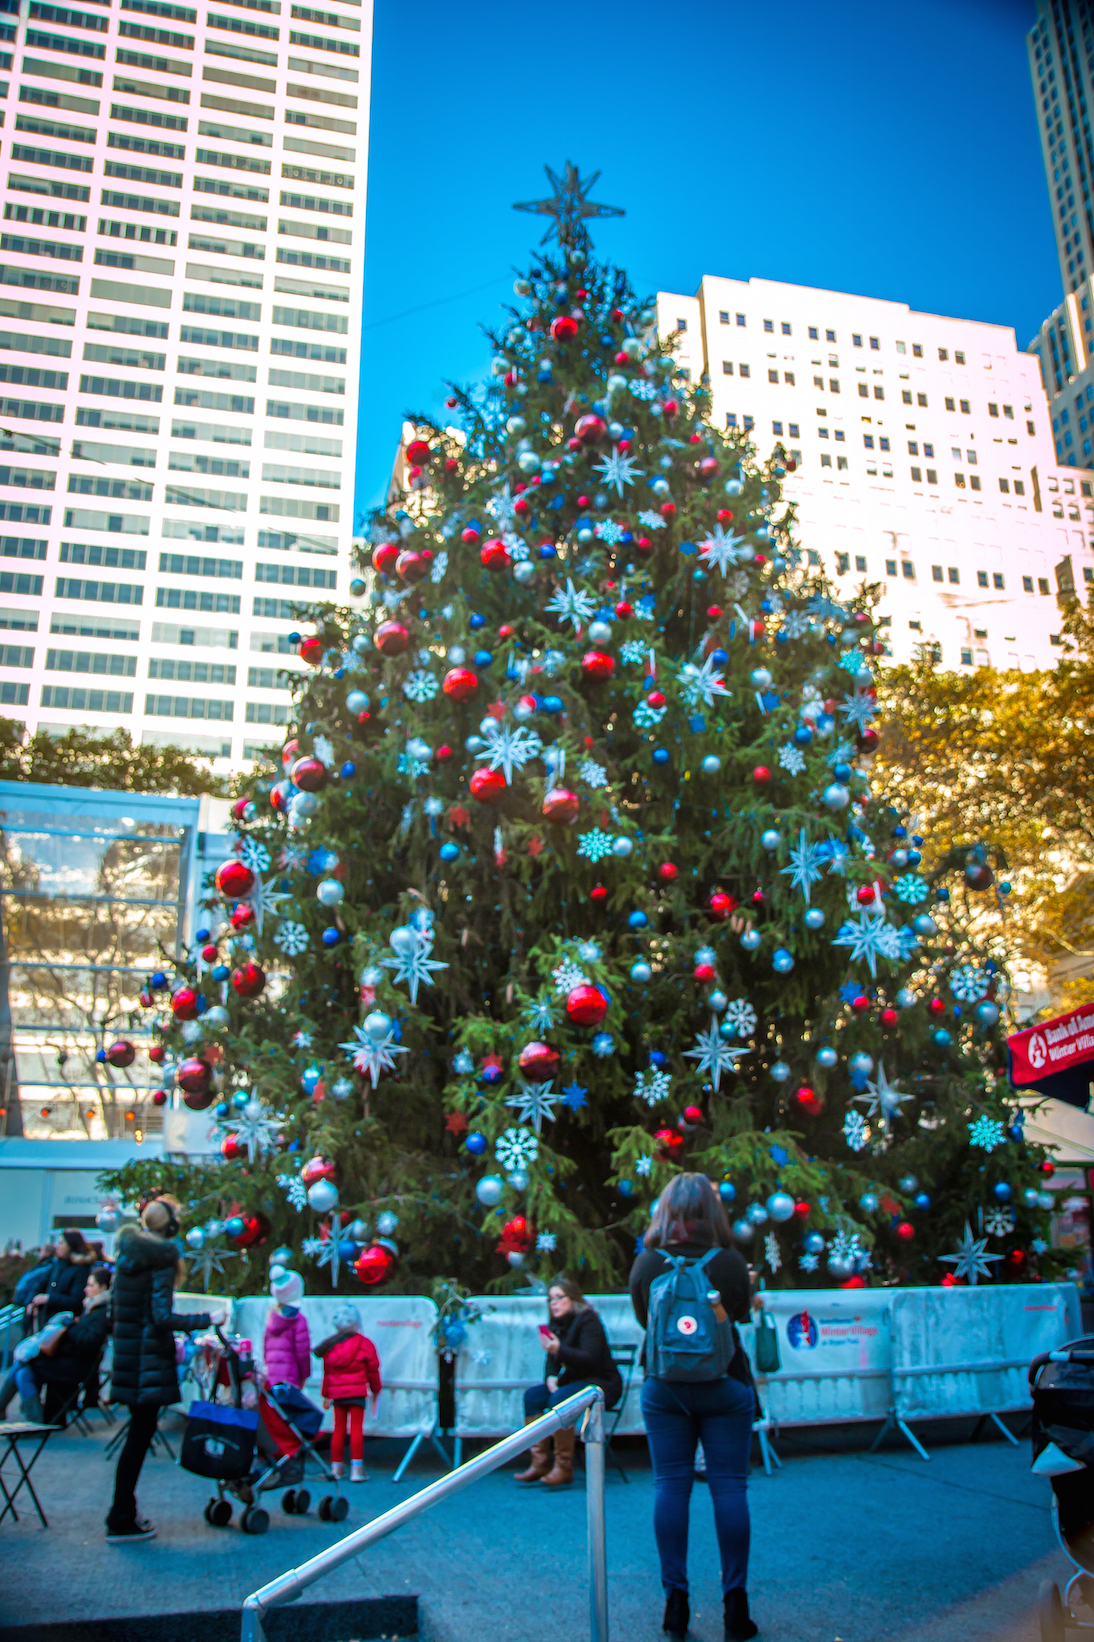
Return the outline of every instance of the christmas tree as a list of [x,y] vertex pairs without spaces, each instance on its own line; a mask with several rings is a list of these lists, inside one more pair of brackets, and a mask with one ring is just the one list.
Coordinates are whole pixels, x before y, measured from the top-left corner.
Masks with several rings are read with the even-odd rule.
[[1052,1271],[1042,1171],[1005,1080],[1006,969],[999,927],[973,941],[949,892],[991,893],[992,870],[974,855],[946,856],[928,877],[913,824],[871,786],[879,644],[869,588],[842,602],[796,546],[782,447],[761,461],[741,434],[711,426],[707,385],[688,381],[623,272],[594,259],[584,222],[602,213],[571,166],[544,202],[550,230],[493,345],[490,385],[449,397],[456,428],[415,417],[404,488],[374,519],[355,610],[312,606],[293,732],[277,769],[238,801],[239,856],[220,871],[209,930],[171,987],[160,1052],[189,1103],[223,1120],[224,1166],[170,1178],[192,1205],[191,1243],[209,1278],[223,1248],[250,1251],[223,1279],[253,1289],[274,1244],[283,1260],[319,1261],[332,1281],[426,1289],[441,1276],[474,1290],[569,1269],[591,1289],[620,1286],[656,1195],[675,1170],[702,1169],[719,1182],[740,1244],[768,1284],[1021,1279]]

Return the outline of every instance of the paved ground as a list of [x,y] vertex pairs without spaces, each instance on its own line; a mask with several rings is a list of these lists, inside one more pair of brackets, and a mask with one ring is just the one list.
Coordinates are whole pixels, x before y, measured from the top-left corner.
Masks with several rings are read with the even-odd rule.
[[[1048,1485],[1029,1475],[1029,1452],[994,1440],[968,1445],[968,1426],[924,1427],[930,1464],[900,1446],[869,1456],[861,1432],[817,1432],[781,1442],[785,1468],[769,1479],[756,1467],[750,1490],[753,1519],[752,1597],[763,1637],[791,1642],[1036,1642],[1039,1632],[1031,1611],[1041,1578],[1066,1576],[1068,1566],[1052,1535]],[[252,1589],[339,1538],[345,1529],[275,1513],[269,1533],[260,1539],[208,1528],[200,1515],[209,1488],[162,1458],[148,1462],[140,1502],[161,1530],[157,1541],[121,1548],[104,1546],[102,1524],[112,1471],[103,1459],[104,1435],[64,1433],[52,1440],[34,1475],[52,1526],[44,1531],[32,1515],[0,1526],[0,1626],[182,1609],[235,1607]],[[326,1597],[418,1592],[425,1642],[570,1642],[588,1635],[583,1482],[562,1496],[518,1488],[501,1472],[434,1509],[316,1588]],[[608,1540],[612,1631],[616,1642],[660,1642],[660,1595],[652,1540],[650,1477],[643,1450],[623,1453],[632,1475],[629,1487],[608,1472]],[[706,1490],[697,1485],[693,1501],[692,1568],[693,1635],[702,1642],[721,1638],[715,1545]],[[419,1458],[402,1485],[390,1483],[400,1445],[379,1442],[368,1449],[373,1481],[352,1491],[351,1529],[439,1475],[438,1461]]]

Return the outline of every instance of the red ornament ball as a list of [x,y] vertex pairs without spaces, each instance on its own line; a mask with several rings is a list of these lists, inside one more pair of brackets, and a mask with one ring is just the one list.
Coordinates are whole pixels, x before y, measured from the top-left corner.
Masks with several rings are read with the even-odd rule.
[[700,1107],[689,1105],[685,1110],[683,1115],[685,1120],[689,1125],[696,1126],[701,1125],[704,1120],[704,1115]]
[[219,893],[227,899],[235,900],[249,893],[255,884],[255,873],[241,861],[236,859],[223,862],[215,874],[215,885]]
[[557,824],[571,824],[576,820],[579,809],[579,799],[577,794],[570,790],[562,787],[548,789],[542,803],[541,813],[547,821]]
[[238,822],[245,819],[245,812],[247,807],[252,801],[248,798],[244,796],[234,802],[231,809],[231,813],[234,820]]
[[470,668],[461,666],[452,668],[445,676],[442,685],[443,692],[451,699],[458,702],[465,700],[477,691],[479,681],[476,673]]
[[650,706],[658,709],[666,705],[666,699],[663,693],[658,690],[653,690],[649,692],[648,701]]
[[453,749],[446,744],[443,744],[436,749],[434,756],[437,762],[444,763],[450,760],[453,755]]
[[666,1128],[655,1131],[654,1139],[661,1152],[670,1158],[676,1155],[682,1150],[684,1143],[684,1137],[678,1133]]
[[864,1014],[870,1009],[870,998],[864,994],[861,994],[853,1000],[851,1004],[852,1011],[858,1014]]
[[873,885],[861,885],[856,892],[856,897],[858,904],[865,906],[873,903],[875,898],[875,893]]
[[797,1109],[806,1116],[815,1117],[820,1115],[824,1108],[824,1102],[812,1087],[804,1085],[795,1090],[794,1103]]
[[148,1051],[148,1058],[155,1064],[162,1064],[166,1057],[166,1050],[162,1044],[153,1044]]
[[233,1133],[226,1136],[221,1145],[221,1152],[225,1161],[232,1162],[247,1156],[247,1146]]
[[915,1238],[915,1228],[909,1221],[902,1221],[897,1224],[895,1229],[897,1237],[903,1242],[910,1243]]
[[501,770],[492,770],[488,768],[480,768],[473,773],[469,783],[470,795],[480,803],[488,805],[495,804],[504,794],[506,787],[505,779]]
[[557,1074],[560,1063],[560,1053],[555,1049],[542,1041],[534,1040],[522,1048],[518,1061],[518,1067],[521,1074],[527,1081],[538,1083],[551,1081]]
[[197,1019],[198,1013],[198,996],[195,990],[187,985],[176,989],[171,995],[171,1008],[175,1019],[184,1021]]
[[600,651],[587,651],[581,659],[581,668],[584,675],[592,680],[603,680],[611,677],[615,668],[614,658]]
[[768,767],[761,765],[757,765],[752,771],[752,779],[755,784],[761,786],[769,784],[772,779],[772,772]]
[[593,888],[590,892],[590,899],[596,903],[600,903],[607,899],[608,892],[607,888],[601,884]]
[[180,1062],[176,1071],[176,1083],[186,1093],[204,1092],[210,1087],[212,1076],[212,1066],[201,1057],[191,1056]]
[[580,417],[575,424],[575,435],[587,446],[601,442],[607,431],[607,424],[598,414],[590,413]]
[[578,320],[571,315],[560,315],[551,323],[551,333],[556,341],[567,341],[572,339],[576,336],[579,326]]
[[876,750],[880,742],[880,737],[878,731],[872,728],[868,728],[858,736],[859,745],[864,753],[872,753]]
[[400,553],[396,561],[395,569],[400,578],[409,583],[416,583],[422,581],[428,572],[432,554],[427,551],[408,549]]
[[354,1272],[362,1284],[369,1287],[379,1286],[391,1276],[396,1264],[396,1258],[390,1249],[376,1242],[365,1248],[354,1264]]
[[373,636],[373,641],[377,650],[386,657],[394,657],[405,653],[409,643],[409,633],[406,627],[394,620],[379,624]]
[[805,1200],[798,1200],[795,1204],[794,1213],[795,1217],[802,1221],[806,1220],[811,1212],[811,1206],[809,1202]]
[[309,1186],[320,1180],[335,1182],[337,1173],[336,1165],[332,1160],[325,1158],[321,1155],[316,1155],[306,1162],[301,1171],[301,1178],[305,1186]]
[[946,1005],[941,998],[935,998],[930,1001],[928,1007],[930,1012],[935,1015],[940,1015],[945,1012]]
[[480,535],[479,529],[475,526],[469,525],[462,530],[461,535],[461,540],[468,545],[473,545],[478,542]]
[[1056,1167],[1053,1161],[1049,1159],[1045,1159],[1038,1165],[1039,1170],[1046,1179],[1053,1177],[1056,1171]]
[[603,1020],[607,1012],[607,1002],[599,988],[589,983],[585,983],[574,988],[568,993],[566,1001],[566,1011],[569,1021],[578,1026],[595,1026]]
[[204,1111],[212,1105],[215,1098],[215,1092],[211,1089],[183,1093],[183,1103],[189,1109],[195,1111]]
[[504,542],[499,539],[492,539],[485,542],[480,552],[480,560],[484,567],[491,571],[504,571],[511,562],[511,555]]
[[316,634],[304,637],[298,646],[298,655],[309,665],[318,666],[321,662],[323,651],[323,645],[321,640]]
[[201,952],[201,956],[206,963],[211,963],[215,962],[218,955],[218,950],[215,944],[210,943],[202,947]]
[[426,440],[418,438],[411,441],[406,448],[406,458],[409,463],[419,465],[427,461],[430,455],[430,446]]
[[663,862],[658,869],[658,876],[663,882],[670,883],[675,881],[678,875],[678,868],[673,862]]
[[880,1018],[880,1023],[885,1030],[890,1030],[898,1024],[899,1018],[899,1012],[894,1008],[890,1006],[885,1008],[881,1013]]
[[396,543],[389,542],[380,544],[374,548],[372,555],[372,563],[377,572],[381,574],[386,574],[396,562],[399,556],[400,549]]
[[270,1224],[266,1216],[259,1211],[252,1215],[243,1217],[243,1229],[238,1235],[230,1240],[236,1248],[245,1248],[265,1240],[270,1230]]
[[711,917],[717,921],[721,921],[728,917],[736,907],[737,903],[734,897],[726,892],[719,890],[712,893],[709,900],[709,909]]
[[168,1098],[168,1092],[162,1089],[158,1089],[152,1093],[152,1101],[155,1106],[161,1107],[167,1104]]
[[716,973],[715,966],[709,963],[700,963],[695,966],[694,971],[694,978],[701,983],[708,983],[714,980]]
[[256,963],[248,962],[233,972],[231,979],[231,985],[238,996],[249,999],[259,996],[265,988],[267,978],[262,968]]
[[294,738],[286,742],[281,751],[281,760],[283,767],[287,769],[299,752],[299,742]]
[[240,902],[234,907],[229,915],[229,921],[234,929],[244,928],[253,921],[255,916],[253,907],[248,902]]
[[290,769],[290,778],[297,787],[306,792],[318,792],[328,783],[328,771],[322,761],[313,755],[306,755],[295,762]]
[[127,1067],[132,1064],[136,1057],[136,1048],[130,1040],[120,1039],[110,1045],[105,1051],[107,1063],[113,1067],[122,1068]]

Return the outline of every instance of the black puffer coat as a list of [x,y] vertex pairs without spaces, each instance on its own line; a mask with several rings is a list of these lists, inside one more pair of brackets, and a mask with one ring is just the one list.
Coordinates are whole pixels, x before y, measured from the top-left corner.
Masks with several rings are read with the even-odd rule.
[[621,1375],[611,1355],[610,1347],[599,1315],[590,1307],[579,1310],[573,1310],[561,1319],[551,1319],[550,1326],[560,1341],[558,1354],[547,1356],[545,1375],[557,1375],[559,1389],[587,1382],[599,1386],[605,1393],[606,1405],[610,1410],[618,1403],[623,1391]]
[[106,1294],[92,1305],[86,1306],[81,1316],[66,1328],[56,1351],[51,1355],[40,1355],[33,1360],[35,1377],[44,1383],[80,1384],[97,1368],[102,1356],[111,1325],[110,1296]]
[[73,1256],[68,1261],[56,1258],[51,1262],[48,1272],[40,1287],[33,1293],[44,1293],[47,1297],[38,1314],[39,1325],[57,1312],[71,1310],[78,1318],[83,1308],[84,1291],[93,1257],[89,1254]]
[[180,1251],[176,1242],[156,1236],[139,1227],[124,1226],[119,1234],[111,1294],[114,1350],[109,1401],[133,1407],[162,1407],[178,1402],[180,1393],[176,1369],[174,1331],[187,1332],[209,1328],[211,1320],[209,1313],[173,1315],[173,1292]]

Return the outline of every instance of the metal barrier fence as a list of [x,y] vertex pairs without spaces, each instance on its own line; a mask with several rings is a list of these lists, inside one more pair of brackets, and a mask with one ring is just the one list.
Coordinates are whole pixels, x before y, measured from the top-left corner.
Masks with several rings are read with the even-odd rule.
[[608,1642],[605,1506],[604,1399],[600,1389],[591,1388],[572,1397],[530,1425],[508,1437],[298,1567],[292,1569],[248,1597],[242,1608],[241,1642],[265,1642],[263,1619],[269,1608],[296,1600],[309,1586],[434,1505],[495,1470],[539,1440],[575,1423],[584,1414],[580,1434],[586,1446],[587,1526],[590,1579],[590,1642]]

